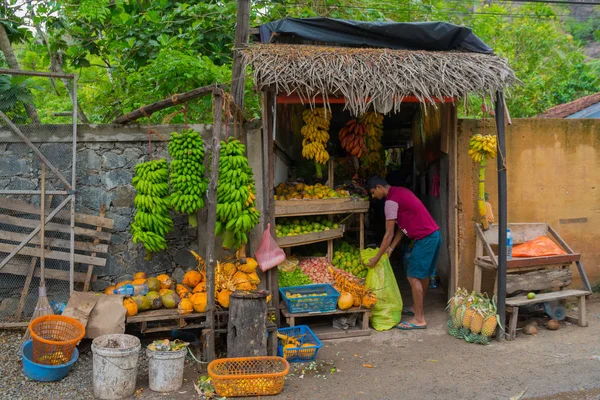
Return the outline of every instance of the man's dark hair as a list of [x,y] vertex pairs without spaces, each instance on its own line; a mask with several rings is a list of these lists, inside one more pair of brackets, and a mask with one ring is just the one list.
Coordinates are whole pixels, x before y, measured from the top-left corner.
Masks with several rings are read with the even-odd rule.
[[384,179],[378,176],[374,176],[369,179],[367,183],[367,187],[369,191],[376,188],[379,185],[384,187],[388,185],[387,181]]

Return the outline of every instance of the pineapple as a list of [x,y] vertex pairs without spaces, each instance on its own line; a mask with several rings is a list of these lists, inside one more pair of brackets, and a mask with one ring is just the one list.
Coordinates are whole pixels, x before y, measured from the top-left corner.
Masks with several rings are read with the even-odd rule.
[[486,337],[488,337],[492,336],[495,331],[498,324],[498,322],[497,315],[491,314],[493,315],[488,316],[483,323],[482,329],[481,330],[481,334]]
[[475,314],[475,310],[472,308],[466,308],[464,312],[463,311],[462,324],[463,328],[469,329],[473,315]]
[[473,315],[471,321],[470,325],[470,329],[473,334],[478,334],[481,332],[483,325],[484,321],[484,317],[483,313],[481,309],[477,309]]

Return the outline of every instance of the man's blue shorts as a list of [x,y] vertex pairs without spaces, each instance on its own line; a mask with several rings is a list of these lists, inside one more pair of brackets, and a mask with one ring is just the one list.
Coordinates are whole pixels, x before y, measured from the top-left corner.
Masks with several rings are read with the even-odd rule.
[[440,231],[438,230],[419,240],[415,241],[412,251],[408,260],[407,276],[412,278],[425,279],[434,274],[442,242]]

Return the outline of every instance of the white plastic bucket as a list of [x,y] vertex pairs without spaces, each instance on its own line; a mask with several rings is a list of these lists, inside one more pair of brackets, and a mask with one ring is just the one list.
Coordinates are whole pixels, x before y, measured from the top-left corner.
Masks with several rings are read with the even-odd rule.
[[93,340],[92,344],[93,360],[93,389],[95,397],[105,400],[116,400],[131,396],[135,392],[138,367],[139,352],[141,348],[141,344],[138,338],[132,335],[120,334],[107,334],[99,337]]
[[152,391],[159,392],[171,392],[180,389],[183,383],[183,377],[187,348],[175,351],[154,351],[147,349],[146,353],[148,357],[149,365],[149,386]]

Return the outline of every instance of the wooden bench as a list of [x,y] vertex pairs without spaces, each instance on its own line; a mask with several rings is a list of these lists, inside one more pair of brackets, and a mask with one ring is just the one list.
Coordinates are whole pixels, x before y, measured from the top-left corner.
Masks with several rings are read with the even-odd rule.
[[[519,307],[552,301],[563,300],[574,297],[579,300],[579,313],[578,318],[567,318],[581,326],[587,326],[585,311],[585,297],[591,294],[591,287],[580,259],[582,255],[574,252],[551,226],[545,223],[516,223],[507,225],[513,235],[513,246],[535,239],[540,236],[547,236],[556,242],[567,254],[554,256],[538,257],[516,258],[507,261],[507,295],[521,292],[547,290],[553,291],[539,294],[533,299],[529,299],[524,295],[506,298],[506,309],[511,315],[508,330],[508,340],[515,339]],[[473,290],[477,292],[481,292],[483,269],[493,271],[495,278],[493,293],[497,293],[497,279],[498,257],[494,251],[498,244],[498,224],[490,225],[489,229],[484,232],[479,224],[476,224],[477,237]],[[572,282],[572,273],[570,268],[572,263],[576,264],[584,286],[584,290],[565,290]]]

